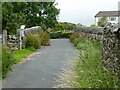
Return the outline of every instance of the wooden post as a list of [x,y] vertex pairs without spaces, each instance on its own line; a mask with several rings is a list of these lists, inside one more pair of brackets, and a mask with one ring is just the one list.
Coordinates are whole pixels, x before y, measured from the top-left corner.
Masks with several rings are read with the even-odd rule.
[[3,35],[2,40],[3,38],[2,42],[3,40],[3,45],[7,45],[7,31],[5,30],[3,30]]
[[20,39],[19,37],[20,41],[20,49],[22,49],[22,41],[21,30],[20,31]]
[[23,38],[24,36],[24,29],[23,29],[21,30],[20,31],[20,49],[24,48],[23,46],[24,42],[23,44],[24,40]]

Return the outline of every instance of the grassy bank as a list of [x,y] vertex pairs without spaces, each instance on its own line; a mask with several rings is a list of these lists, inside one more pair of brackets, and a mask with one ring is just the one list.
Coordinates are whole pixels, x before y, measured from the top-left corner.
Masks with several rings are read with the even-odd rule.
[[[28,57],[26,56],[34,52],[38,49],[40,49],[41,45],[45,46],[49,46],[50,45],[50,41],[48,33],[45,32],[41,30],[40,29],[37,33],[33,34],[28,34],[26,37],[26,42],[25,47],[27,48],[19,50],[18,50],[14,52],[10,52],[9,50],[11,49],[8,47],[4,47],[3,45],[2,50],[2,78],[5,78],[8,74],[9,71],[12,70],[12,66],[18,63],[19,62],[23,61],[22,57],[23,58]],[[1,67],[1,62],[0,65]]]
[[74,82],[75,82],[77,83],[73,84],[73,87],[80,88],[116,88],[118,87],[118,83],[116,79],[117,78],[111,75],[109,74],[111,73],[106,72],[106,70],[101,63],[101,59],[100,61],[101,55],[101,43],[96,41],[93,41],[89,40],[83,36],[79,36],[78,34],[73,34],[70,39],[70,40],[76,47],[78,49],[82,52],[80,56],[75,65],[75,71],[77,75],[78,76],[74,78]]
[[22,57],[23,58],[28,56],[26,55],[28,55],[36,51],[37,50],[33,47],[30,47],[23,49],[17,51],[13,53],[9,52],[8,48],[7,47],[3,47],[2,50],[2,78],[5,78],[8,74],[9,71],[12,70],[12,66],[19,62],[23,61]]

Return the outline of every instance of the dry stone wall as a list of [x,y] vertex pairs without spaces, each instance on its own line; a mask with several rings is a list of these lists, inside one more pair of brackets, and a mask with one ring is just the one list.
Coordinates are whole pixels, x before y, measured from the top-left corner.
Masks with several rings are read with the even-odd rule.
[[117,28],[120,26],[116,24],[117,25],[108,24],[110,25],[106,25],[104,28],[88,27],[79,27],[74,31],[76,32],[80,34],[80,35],[83,34],[90,39],[95,40],[100,40],[102,43],[102,52],[101,50],[102,55],[102,59],[103,63],[107,70],[111,72],[111,74],[113,74],[117,76],[118,76],[118,80],[120,80],[120,28]]
[[80,34],[84,35],[88,38],[94,40],[102,40],[103,38],[103,29],[105,28],[98,27],[100,28],[94,27],[79,27],[77,28],[76,28],[75,32],[79,33]]
[[29,34],[34,34],[40,30],[41,30],[43,29],[39,26],[35,26],[37,27],[27,28],[23,30],[19,30],[21,29],[17,30],[17,31],[16,35],[7,35],[7,31],[5,29],[3,32],[2,37],[2,41],[3,45],[4,45],[8,46],[11,52],[16,51],[16,50],[25,48],[26,36]]
[[104,39],[103,40],[102,57],[103,62],[106,68],[112,72],[112,74],[117,75],[119,78],[120,76],[120,28],[118,28],[118,25],[108,25],[104,28],[103,33],[104,31],[103,35]]
[[12,52],[13,51],[15,51],[19,49],[19,41],[18,37],[17,37],[14,35],[8,35],[7,38],[7,44],[6,45],[10,48],[8,49]]

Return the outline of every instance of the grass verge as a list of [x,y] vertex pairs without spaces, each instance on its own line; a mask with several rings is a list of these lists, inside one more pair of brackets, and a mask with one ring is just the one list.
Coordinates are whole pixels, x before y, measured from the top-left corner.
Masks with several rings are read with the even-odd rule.
[[80,88],[116,88],[120,87],[117,85],[119,85],[116,77],[112,75],[108,72],[106,70],[102,64],[101,61],[101,44],[100,42],[88,40],[87,38],[81,36],[74,38],[74,36],[72,36],[71,43],[72,41],[75,47],[76,45],[76,48],[82,51],[82,53],[79,57],[79,58],[76,63],[75,66],[75,72],[77,76],[76,75],[73,81],[77,83],[73,83],[73,86],[71,87]]
[[2,47],[2,78],[8,77],[7,76],[9,71],[12,70],[12,66],[18,63],[19,62],[23,61],[22,57],[23,58],[28,56],[27,55],[31,54],[31,53],[36,51],[37,50],[33,47],[30,47],[23,49],[17,51],[13,53],[10,53],[7,47]]
[[27,47],[29,48],[22,49],[17,51],[13,53],[13,57],[15,58],[17,62],[23,61],[22,57],[23,58],[28,57],[26,56],[36,51],[37,50],[33,47]]

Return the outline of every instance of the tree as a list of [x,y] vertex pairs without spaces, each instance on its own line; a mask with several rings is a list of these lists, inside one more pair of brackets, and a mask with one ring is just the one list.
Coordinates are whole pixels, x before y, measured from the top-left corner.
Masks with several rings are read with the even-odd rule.
[[104,16],[104,18],[103,16],[100,20],[99,18],[98,25],[99,26],[104,27],[105,25],[109,23],[107,19],[108,18]]
[[80,23],[78,23],[77,26],[84,26]]
[[3,17],[2,18],[2,22],[3,30],[5,29],[10,33],[15,34],[16,30],[20,28],[20,26],[24,24],[26,27],[39,26],[41,26],[45,31],[48,27],[52,28],[55,27],[58,18],[57,17],[59,13],[60,10],[55,7],[55,2],[3,2],[2,5],[2,13]]
[[89,27],[100,27],[98,25],[94,24],[93,24]]
[[72,30],[76,28],[76,24],[67,22],[59,22],[58,25],[57,23],[55,28],[53,28],[53,31],[59,31],[68,30]]

